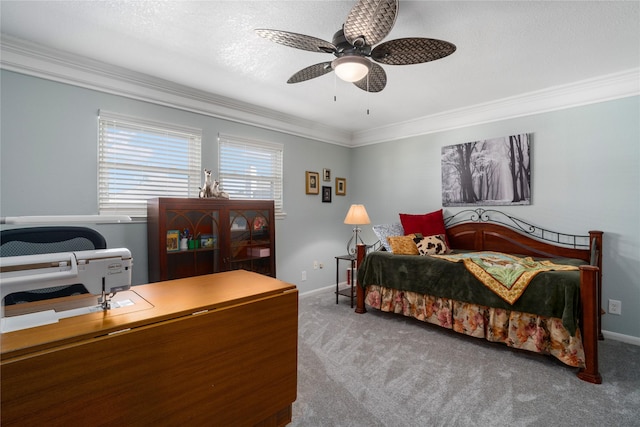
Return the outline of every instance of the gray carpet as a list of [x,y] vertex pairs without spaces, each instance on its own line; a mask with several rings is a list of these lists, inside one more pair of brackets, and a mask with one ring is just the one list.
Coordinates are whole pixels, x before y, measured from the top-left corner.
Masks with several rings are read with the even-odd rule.
[[550,426],[640,426],[640,347],[612,340],[600,341],[599,356],[603,385],[595,385],[583,382],[576,377],[576,369],[567,366],[553,358],[509,349],[505,346],[461,335],[405,317],[372,310],[363,315],[354,314],[346,297],[335,305],[335,294],[328,290],[300,297],[299,311],[298,397],[293,406],[293,426]]

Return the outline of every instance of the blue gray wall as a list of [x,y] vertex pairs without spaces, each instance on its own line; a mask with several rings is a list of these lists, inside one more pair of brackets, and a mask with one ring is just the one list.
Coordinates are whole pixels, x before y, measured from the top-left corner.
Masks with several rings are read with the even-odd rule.
[[[481,125],[358,148],[353,151],[353,168],[357,173],[351,190],[367,208],[373,223],[398,222],[398,213],[423,213],[441,208],[441,147],[466,142],[523,133],[532,134],[532,205],[500,209],[541,227],[573,234],[586,234],[590,230],[604,230],[603,287],[603,305],[606,309],[608,299],[622,300],[622,316],[605,314],[602,329],[640,338],[640,97],[632,97],[619,100]],[[445,209],[450,215],[461,209]]]
[[[335,283],[335,256],[343,253],[352,229],[342,223],[350,203],[364,203],[373,223],[397,222],[399,212],[422,213],[441,208],[440,150],[442,146],[519,133],[532,133],[533,205],[503,209],[537,225],[569,233],[583,234],[592,229],[605,230],[603,297],[605,303],[610,298],[622,301],[622,316],[605,315],[602,328],[615,334],[640,339],[640,98],[635,97],[481,125],[351,149],[161,106],[23,75],[2,70],[1,74],[0,187],[0,216],[84,214],[97,214],[97,114],[99,109],[203,128],[202,166],[215,169],[217,162],[217,133],[221,132],[284,144],[284,204],[287,217],[276,222],[278,279],[296,284],[302,292],[329,286]],[[94,225],[104,234],[110,247],[128,247],[134,255],[134,284],[146,283],[147,278],[146,223]],[[330,167],[332,175],[347,178],[347,197],[333,196],[333,203],[322,203],[320,197],[304,195],[304,171],[320,171]],[[365,241],[372,242],[375,238],[367,226],[364,230]],[[325,264],[323,269],[313,270],[313,261]],[[301,271],[307,271],[307,281],[301,281]]]
[[[284,144],[284,209],[287,218],[276,221],[277,277],[294,284],[303,292],[335,283],[335,256],[346,252],[345,246],[351,232],[343,221],[349,206],[349,196],[333,196],[332,203],[322,203],[320,195],[305,195],[305,170],[321,172],[323,168],[331,169],[333,177],[344,177],[350,182],[349,162],[350,149],[161,106],[2,70],[0,76],[1,93],[0,166],[0,216],[97,214],[97,116],[100,109],[203,129],[202,152],[202,166],[215,170],[217,166],[217,134],[222,133]],[[109,247],[128,247],[134,257],[133,284],[147,283],[147,260],[146,223],[88,225],[104,234]],[[313,269],[314,260],[324,265],[323,269]],[[307,271],[307,281],[301,281],[302,271]]]

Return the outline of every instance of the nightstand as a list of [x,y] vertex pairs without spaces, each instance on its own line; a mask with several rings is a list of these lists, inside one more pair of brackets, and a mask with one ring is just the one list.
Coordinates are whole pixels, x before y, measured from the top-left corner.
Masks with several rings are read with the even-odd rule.
[[[338,304],[338,300],[340,295],[350,297],[351,308],[355,307],[354,306],[354,300],[355,294],[354,292],[356,279],[354,275],[354,272],[356,268],[356,261],[357,259],[355,255],[342,255],[340,256],[336,256],[336,304]],[[346,261],[350,262],[350,283],[347,288],[340,289],[339,283],[340,271],[340,261]]]

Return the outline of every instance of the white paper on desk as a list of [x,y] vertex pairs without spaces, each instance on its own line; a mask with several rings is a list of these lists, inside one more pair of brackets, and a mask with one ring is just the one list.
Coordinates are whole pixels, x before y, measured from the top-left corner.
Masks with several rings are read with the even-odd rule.
[[[2,333],[11,332],[24,329],[56,323],[61,319],[92,313],[103,311],[102,305],[95,305],[58,312],[54,310],[48,310],[21,315],[2,318],[0,329]],[[129,299],[112,301],[112,309],[134,305],[136,305]]]
[[68,310],[55,313],[58,319],[62,319],[90,313],[102,311],[103,310],[101,305],[96,305],[94,306],[90,306],[73,309]]
[[100,306],[90,306],[58,312],[54,310],[47,310],[9,317],[1,318],[2,325],[1,329],[2,333],[6,333],[45,325],[57,323],[61,319],[103,310]]
[[99,304],[98,306],[82,307],[65,311],[57,312],[54,310],[48,310],[9,317],[2,318],[2,333],[11,332],[40,326],[57,323],[61,319],[103,310]]
[[10,332],[29,328],[51,324],[58,322],[58,314],[53,310],[47,310],[43,311],[10,317],[1,318],[1,329],[2,333]]

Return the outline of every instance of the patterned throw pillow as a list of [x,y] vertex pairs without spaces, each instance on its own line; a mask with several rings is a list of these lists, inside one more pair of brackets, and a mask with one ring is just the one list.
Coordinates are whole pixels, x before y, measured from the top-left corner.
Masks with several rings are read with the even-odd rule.
[[408,255],[419,255],[418,249],[414,240],[416,236],[412,234],[405,236],[392,236],[386,237],[392,249],[393,254]]
[[387,224],[375,225],[372,227],[374,232],[380,241],[387,251],[393,252],[391,247],[388,242],[387,238],[391,236],[404,236],[404,230],[401,223],[393,223],[391,224]]
[[445,254],[449,252],[448,245],[447,247],[445,236],[440,234],[419,238],[421,237],[416,237],[416,245],[419,255],[425,256],[428,255],[436,255]]

